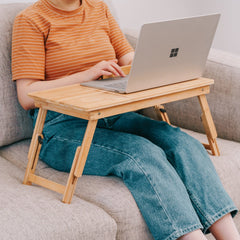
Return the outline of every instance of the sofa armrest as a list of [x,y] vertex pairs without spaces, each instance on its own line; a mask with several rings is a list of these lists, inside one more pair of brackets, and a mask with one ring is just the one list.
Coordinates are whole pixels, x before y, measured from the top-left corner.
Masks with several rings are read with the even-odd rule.
[[124,33],[125,36],[130,44],[134,49],[136,48],[137,40],[136,33],[132,32],[134,31],[129,30],[125,30]]
[[[239,129],[240,121],[240,57],[220,50],[211,49],[205,69],[204,76],[215,80],[215,84],[211,87],[211,91],[207,98],[219,137],[240,142],[240,127]],[[204,132],[204,130],[200,119],[201,115],[201,109],[197,97],[176,102],[166,104],[165,107],[169,116],[171,124],[198,132]],[[153,118],[158,118],[153,109],[145,109],[143,113]]]

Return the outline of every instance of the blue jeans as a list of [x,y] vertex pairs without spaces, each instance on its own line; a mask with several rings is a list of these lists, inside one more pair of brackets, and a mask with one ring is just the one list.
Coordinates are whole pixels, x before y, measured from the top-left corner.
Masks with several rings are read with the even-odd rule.
[[[211,225],[226,214],[231,213],[233,217],[238,211],[223,187],[212,163],[206,151],[200,142],[183,132],[178,128],[173,127],[164,122],[152,120],[137,113],[132,112],[99,120],[86,163],[83,174],[98,175],[103,176],[114,175],[121,178],[132,194],[154,238],[159,240],[176,239],[185,234],[200,228],[205,234]],[[49,111],[46,120],[43,132],[44,138],[40,158],[50,166],[61,171],[70,171],[76,148],[80,146],[88,121]],[[32,115],[35,124],[38,111],[36,109]]]

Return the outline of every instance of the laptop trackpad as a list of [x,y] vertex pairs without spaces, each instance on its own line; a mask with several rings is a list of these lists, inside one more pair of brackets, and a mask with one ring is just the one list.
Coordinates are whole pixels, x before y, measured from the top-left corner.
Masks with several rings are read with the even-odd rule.
[[118,77],[110,78],[102,80],[98,80],[81,83],[81,85],[98,88],[102,89],[113,90],[119,90],[120,92],[125,90],[127,85],[128,77],[128,76],[124,77]]

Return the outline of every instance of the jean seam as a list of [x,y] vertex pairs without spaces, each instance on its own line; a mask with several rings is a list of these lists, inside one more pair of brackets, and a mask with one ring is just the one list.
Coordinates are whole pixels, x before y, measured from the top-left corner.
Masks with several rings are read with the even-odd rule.
[[235,210],[236,210],[238,209],[232,206],[228,206],[221,210],[213,216],[212,215],[211,220],[206,221],[203,225],[204,229],[203,232],[206,233],[210,226],[213,224],[222,217],[227,214]]
[[210,225],[211,220],[211,216],[208,216],[210,215],[204,213],[204,210],[203,212],[201,206],[200,208],[200,204],[199,202],[195,196],[195,195],[191,193],[189,189],[186,187],[186,188],[188,192],[189,196],[193,202],[196,207],[202,215],[206,220],[205,222],[209,223]]
[[208,229],[211,225],[217,221],[217,219],[220,219],[220,215],[223,216],[232,210],[232,211],[237,209],[235,208],[230,206],[220,210],[220,211],[213,216],[208,215],[203,212],[197,199],[192,193],[191,194],[187,188],[189,195],[194,203],[196,207],[205,219],[204,223],[202,223],[203,227],[203,232],[206,233]]
[[[147,174],[141,166],[137,161],[135,161],[135,158],[130,159],[135,162],[135,164],[138,166],[138,167],[144,174],[146,178],[150,184],[155,193],[157,197],[159,202],[163,205],[160,206],[162,206],[165,213],[169,220],[170,220],[172,219],[171,218],[167,212],[167,208],[164,205],[161,199],[161,198],[155,189],[155,188],[152,183]],[[175,225],[176,224],[171,223],[173,222],[171,221],[170,222],[175,230],[177,229]]]
[[[130,160],[134,162],[135,162],[136,166],[141,170],[150,184],[157,197],[157,198],[163,209],[169,221],[172,225],[174,230],[176,230],[177,229],[175,225],[175,224],[172,223],[171,218],[167,212],[166,208],[164,206],[164,204],[163,204],[159,195],[156,191],[151,181],[143,169],[137,162],[134,157],[133,157],[129,154],[125,152],[121,151],[118,149],[114,148],[110,148],[106,146],[104,146],[97,144],[93,144],[96,146],[97,146],[108,149],[108,150],[120,153],[121,154],[126,155],[129,159]],[[128,163],[128,164],[129,165],[131,162]]]
[[65,117],[65,115],[64,114],[60,114],[60,115],[52,119],[44,124],[44,127],[48,126],[52,124],[52,122],[56,122],[55,121]]
[[[55,136],[55,135],[49,138],[54,139],[58,139],[58,140],[63,142],[66,141],[72,142],[75,143],[79,143],[80,146],[82,142],[81,140],[73,139],[66,138],[59,136]],[[47,136],[46,139],[48,139]]]
[[[202,227],[204,227],[199,224],[194,224],[196,225],[192,225],[191,227],[186,228],[182,230],[178,230],[174,232],[167,238],[165,239],[168,240],[174,240],[186,234],[198,229],[202,229]],[[163,239],[158,239],[161,240]]]

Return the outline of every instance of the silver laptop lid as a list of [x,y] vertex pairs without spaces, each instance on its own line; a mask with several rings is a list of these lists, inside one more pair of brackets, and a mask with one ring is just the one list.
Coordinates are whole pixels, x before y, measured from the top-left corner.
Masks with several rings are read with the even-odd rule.
[[132,92],[141,90],[170,84],[196,78],[201,76],[204,70],[207,58],[215,33],[220,16],[220,14],[212,14],[214,15],[201,16],[154,23],[144,24],[141,29],[136,48],[135,55],[130,74],[126,92]]

